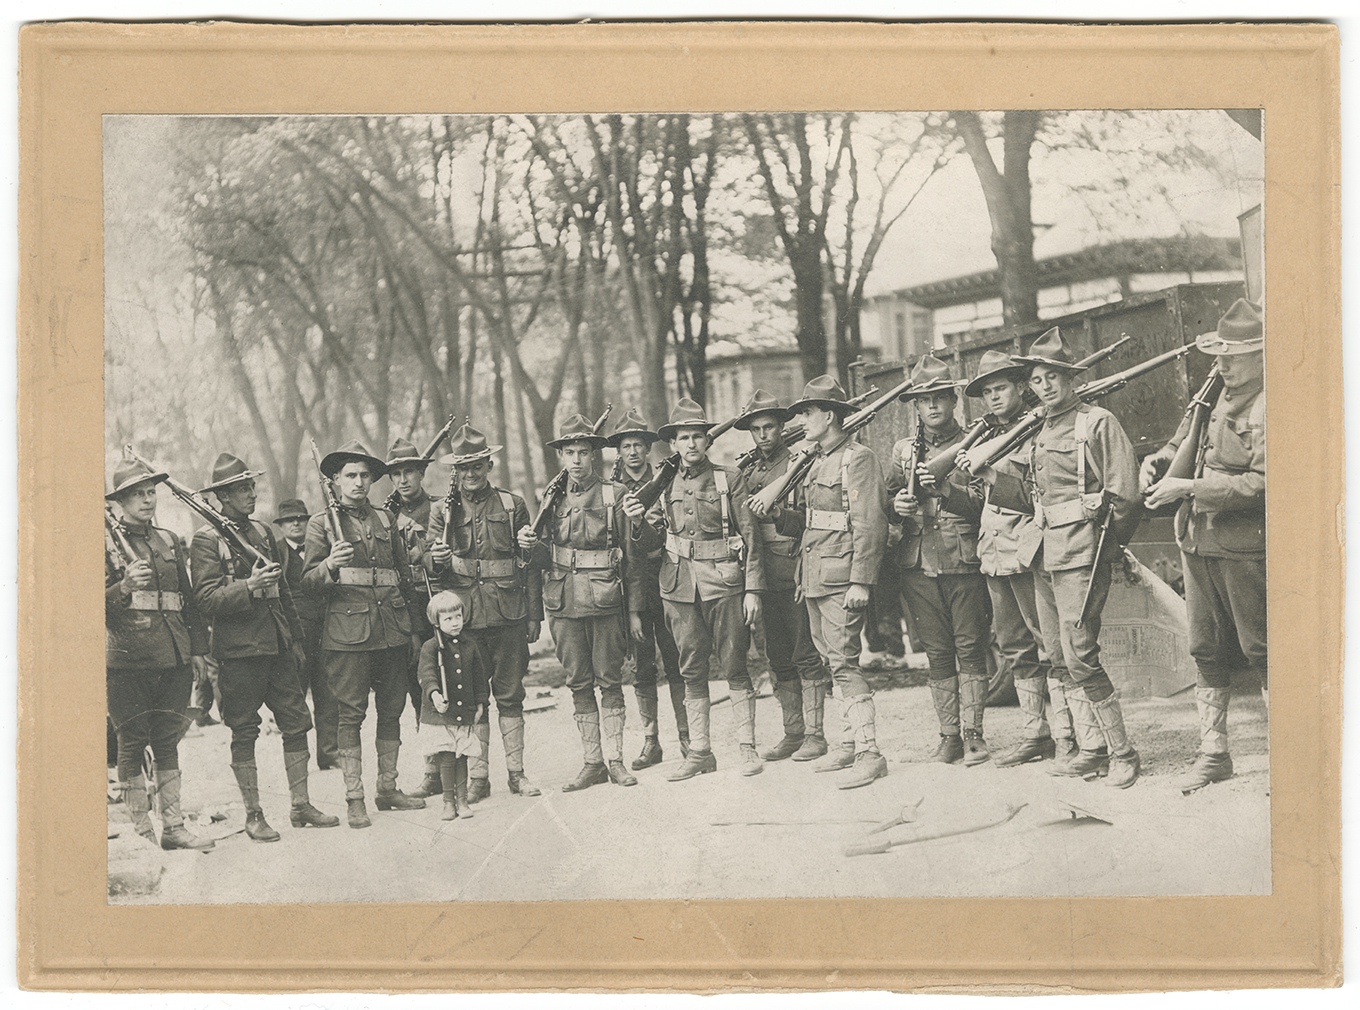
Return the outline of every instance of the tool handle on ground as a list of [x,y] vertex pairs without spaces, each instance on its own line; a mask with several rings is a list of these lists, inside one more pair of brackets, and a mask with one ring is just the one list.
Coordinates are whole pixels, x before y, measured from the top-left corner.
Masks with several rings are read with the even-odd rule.
[[[253,545],[237,527],[196,492],[167,475],[165,483],[172,494],[214,528],[227,542],[230,548],[253,565],[259,564],[270,565],[276,563]],[[149,462],[136,454],[130,445],[126,445],[125,452],[126,457],[141,463],[151,469],[155,469]]]
[[322,458],[315,439],[310,439],[310,449],[317,474],[328,525],[334,543],[344,541],[343,529],[340,518],[340,509],[333,484],[322,470]]
[[1088,574],[1088,582],[1084,595],[1081,610],[1075,624],[1078,628],[1082,627],[1086,619],[1097,572],[1099,567],[1113,516],[1113,508],[1108,506],[1102,525],[1095,555],[1090,572]]
[[845,850],[844,855],[852,856],[887,853],[895,843],[886,839],[878,842],[863,842],[850,845]]
[[[448,697],[446,672],[443,651],[446,644],[437,617],[433,624],[433,630],[436,646],[436,654],[441,694],[446,700]],[[424,578],[427,594],[432,599],[434,594],[428,571],[422,567],[422,574]]]

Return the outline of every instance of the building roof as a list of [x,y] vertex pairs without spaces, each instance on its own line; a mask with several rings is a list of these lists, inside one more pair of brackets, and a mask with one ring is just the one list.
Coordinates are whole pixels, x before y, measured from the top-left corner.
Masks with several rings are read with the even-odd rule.
[[[1130,274],[1242,269],[1241,244],[1237,237],[1185,236],[1129,239],[1044,258],[1035,263],[1041,288]],[[933,309],[1001,297],[1000,271],[993,269],[891,291],[887,296],[902,299],[925,308]]]

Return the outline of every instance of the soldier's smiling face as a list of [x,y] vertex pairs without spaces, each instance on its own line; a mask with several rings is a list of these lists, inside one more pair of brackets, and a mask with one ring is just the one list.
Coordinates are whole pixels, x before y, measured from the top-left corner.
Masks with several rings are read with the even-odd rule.
[[680,455],[682,462],[686,465],[691,466],[706,458],[709,440],[706,428],[695,426],[678,427],[672,442],[672,450]]
[[997,377],[983,384],[981,398],[989,414],[1004,421],[1010,420],[1023,406],[1023,391],[1019,383],[1010,377]]
[[137,525],[143,525],[151,523],[155,516],[157,497],[156,482],[146,482],[134,486],[126,490],[115,499],[127,521]]
[[456,464],[454,468],[458,479],[461,492],[466,493],[477,492],[487,486],[495,462],[488,457],[469,462]]
[[414,464],[403,464],[388,471],[393,483],[394,488],[404,500],[410,500],[418,495],[421,488],[425,471],[425,467]]
[[573,481],[582,481],[595,472],[595,466],[599,451],[590,443],[585,441],[574,441],[567,443],[559,449],[559,459]]
[[620,439],[618,446],[618,453],[626,468],[633,471],[641,470],[646,461],[649,448],[647,440],[640,436],[630,435]]
[[783,424],[773,415],[767,413],[757,416],[751,423],[749,428],[754,444],[762,453],[767,455],[777,451],[782,444]]
[[369,491],[374,481],[368,462],[351,461],[344,464],[333,479],[339,498],[346,504],[357,505],[367,500]]
[[252,478],[236,482],[215,492],[224,511],[233,518],[250,516],[256,508],[257,498],[256,483]]

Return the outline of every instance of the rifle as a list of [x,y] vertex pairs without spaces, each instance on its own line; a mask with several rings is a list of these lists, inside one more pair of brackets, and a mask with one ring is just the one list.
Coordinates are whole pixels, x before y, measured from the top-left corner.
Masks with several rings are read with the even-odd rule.
[[[569,472],[564,467],[556,474],[545,488],[543,498],[538,512],[535,516],[530,527],[537,537],[542,538],[548,517],[557,500],[564,493]],[[598,436],[612,410],[612,402],[608,402],[604,411],[592,426],[592,433]]]
[[1097,546],[1091,569],[1088,575],[1088,582],[1079,614],[1074,626],[1078,628],[1083,626],[1089,606],[1096,576],[1113,517],[1113,508],[1107,505],[1107,511],[1102,524]]
[[462,502],[456,463],[450,467],[449,476],[449,487],[444,499],[445,508],[444,517],[445,523],[441,540],[456,553],[461,553],[460,545],[454,545],[455,514],[458,518],[457,526],[461,527],[461,518]]
[[[801,423],[795,422],[784,428],[782,441],[786,446],[793,446],[804,439],[805,433],[804,427]],[[758,450],[754,447],[737,456],[733,464],[739,469],[746,469],[753,465],[760,457]],[[852,405],[857,407],[862,405],[879,391],[877,385],[872,387],[848,401]]]
[[[441,693],[447,703],[448,697],[447,680],[445,663],[443,653],[445,645],[442,631],[439,626],[438,618],[433,622],[436,647],[437,666]],[[433,600],[434,594],[428,571],[422,567],[422,574],[424,578],[427,595]]]
[[[1025,413],[1012,429],[968,450],[968,456],[973,472],[991,465],[1037,432],[1044,423],[1046,412],[1042,406]],[[1188,353],[1196,345],[1187,344],[1163,353],[1113,375],[1086,383],[1075,391],[1078,398],[1088,403],[1122,389],[1130,382]]]
[[[450,414],[444,427],[436,434],[420,457],[424,464],[428,465],[432,461],[433,457],[439,446],[449,434],[454,425],[455,415]],[[385,507],[394,514],[399,514],[401,503],[400,493],[394,489],[384,502]]]
[[105,502],[106,550],[116,558],[121,556],[123,562],[122,571],[140,559],[130,541],[126,537],[122,525],[113,513],[111,503]]
[[[235,524],[206,501],[201,495],[168,476],[164,482],[173,495],[215,529],[227,543],[230,549],[252,565],[276,565],[275,561],[256,548]],[[154,467],[147,461],[137,455],[130,444],[125,446],[125,457],[141,463],[154,471]]]
[[[631,493],[647,508],[650,508],[672,483],[681,463],[681,456],[677,451],[657,465],[653,478]],[[710,446],[722,435],[733,428],[742,415],[738,414],[708,429],[708,438]]]
[[[956,467],[955,462],[958,453],[972,448],[988,430],[999,426],[990,414],[985,414],[970,426],[962,442],[946,449],[929,460],[925,466],[941,487]],[[1089,368],[1113,354],[1116,350],[1133,338],[1127,334],[1122,334],[1117,341],[1077,362],[1078,366],[1084,369]]]
[[342,525],[340,519],[340,507],[334,491],[334,486],[330,478],[326,477],[322,469],[322,458],[315,440],[311,438],[311,452],[317,472],[331,534],[334,543],[345,541]]
[[[1193,479],[1199,473],[1207,445],[1204,437],[1213,407],[1223,388],[1223,382],[1219,368],[1216,364],[1210,371],[1205,382],[1188,404],[1185,414],[1190,420],[1186,434],[1159,480],[1171,477],[1183,479]],[[1163,507],[1157,514],[1173,515],[1180,505],[1178,500]]]
[[[773,505],[786,495],[792,487],[806,476],[821,448],[815,442],[792,452],[786,472],[748,500],[748,508],[753,501],[759,506],[756,514],[768,514]],[[913,384],[909,376],[899,384],[847,417],[842,426],[847,435],[851,436],[870,423],[879,412]]]
[[919,497],[919,475],[916,468],[924,462],[926,449],[925,429],[918,410],[916,414],[915,434],[912,449],[912,460],[908,475],[905,489],[908,495],[914,498]]

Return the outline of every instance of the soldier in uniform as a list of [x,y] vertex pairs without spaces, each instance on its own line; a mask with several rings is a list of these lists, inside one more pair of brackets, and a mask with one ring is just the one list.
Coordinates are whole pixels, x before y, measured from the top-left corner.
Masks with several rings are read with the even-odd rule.
[[324,601],[304,590],[303,575],[305,564],[305,532],[310,515],[301,499],[289,499],[281,503],[274,521],[282,534],[282,542],[278,544],[283,556],[283,580],[291,594],[302,630],[303,665],[301,671],[301,681],[304,692],[310,690],[312,698],[312,718],[316,736],[317,765],[319,770],[338,768],[337,745],[338,706],[326,680],[321,653],[320,642],[324,613]]
[[[685,704],[685,687],[680,668],[678,648],[666,625],[658,583],[664,540],[659,534],[648,550],[638,550],[635,562],[644,572],[640,579],[642,636],[630,642],[635,668],[634,690],[643,725],[644,741],[642,752],[632,763],[632,770],[638,771],[662,762],[663,754],[659,741],[659,709],[657,685],[658,655],[664,669],[676,722],[682,757],[688,753],[689,733]],[[652,445],[660,437],[649,428],[637,408],[629,408],[606,443],[618,452],[611,478],[632,493],[655,476],[648,457]],[[664,530],[664,514],[659,503],[644,518],[654,531]]]
[[185,828],[180,804],[181,780],[177,747],[188,724],[185,714],[194,677],[201,676],[208,647],[208,631],[190,591],[186,549],[177,534],[154,525],[158,484],[168,478],[166,472],[154,473],[139,462],[123,461],[115,470],[106,500],[119,506],[121,538],[136,557],[127,558],[124,547],[112,541],[106,545],[106,676],[108,714],[118,741],[118,774],[127,808],[137,833],[155,843],[147,785],[141,768],[146,747],[151,746],[163,825],[160,844],[163,849],[213,849],[213,840],[197,838]]
[[367,712],[369,692],[373,691],[377,713],[376,740],[378,771],[375,801],[379,810],[424,808],[424,799],[406,796],[396,785],[400,738],[400,719],[406,700],[406,672],[410,651],[417,646],[409,611],[412,580],[410,559],[395,517],[385,509],[372,507],[367,498],[373,482],[384,474],[386,465],[355,440],[322,458],[321,470],[337,494],[336,516],[344,539],[334,539],[326,510],[308,520],[304,587],[327,602],[320,647],[327,678],[338,704],[338,755],[345,782],[348,824],[353,828],[370,827],[363,791],[360,728]]
[[[985,499],[979,523],[978,556],[991,600],[994,630],[1003,665],[1011,674],[1025,722],[1025,738],[993,757],[997,766],[1006,767],[1055,756],[1069,759],[1077,748],[1062,686],[1061,655],[1056,674],[1041,644],[1043,640],[1035,598],[1034,573],[1019,560],[1019,541],[1028,535],[1034,521],[1032,513],[1003,508]],[[1028,384],[1025,365],[1016,362],[1008,353],[992,349],[982,355],[976,377],[964,388],[967,395],[981,398],[990,416],[989,439],[1011,430],[1026,409],[1023,394]],[[1052,701],[1052,730],[1045,716],[1045,688]]]
[[[775,678],[774,692],[782,709],[784,736],[762,756],[767,762],[792,758],[798,762],[823,757],[828,750],[823,729],[824,705],[832,680],[813,642],[807,608],[796,596],[799,538],[781,534],[771,518],[758,518],[756,541],[765,578],[762,612],[766,656]],[[755,447],[742,467],[749,495],[756,494],[787,471],[790,454],[783,440],[783,426],[792,416],[770,393],[757,389],[734,426],[750,432]],[[792,502],[797,490],[791,490],[788,499]]]
[[1191,770],[1177,783],[1185,793],[1233,776],[1233,767],[1228,748],[1227,712],[1231,691],[1231,672],[1243,663],[1258,676],[1263,698],[1268,699],[1267,658],[1265,530],[1265,399],[1263,385],[1263,316],[1259,306],[1240,298],[1221,319],[1216,331],[1198,337],[1197,349],[1214,357],[1224,384],[1197,449],[1193,478],[1160,477],[1188,432],[1188,420],[1167,446],[1144,461],[1141,475],[1149,509],[1180,500],[1174,524],[1183,562],[1191,648],[1197,670],[1196,701],[1200,725],[1200,749]]
[[[623,765],[624,700],[621,674],[627,648],[624,578],[635,549],[633,522],[623,511],[624,488],[614,482],[599,479],[599,451],[607,439],[594,433],[590,420],[579,414],[568,419],[550,447],[555,448],[568,475],[564,491],[550,506],[551,514],[543,542],[529,525],[520,531],[518,542],[545,571],[542,594],[558,658],[566,672],[585,759],[576,779],[562,787],[564,793],[611,781],[620,786],[636,786],[637,780]],[[641,505],[633,498],[639,522],[642,516]]]
[[[913,385],[899,398],[914,402],[924,450],[921,460],[916,458],[917,437],[902,438],[894,445],[887,489],[892,498],[893,521],[902,525],[903,535],[897,548],[902,592],[929,662],[929,682],[940,728],[940,741],[934,756],[939,762],[975,765],[989,760],[983,733],[983,716],[988,685],[987,654],[990,637],[991,605],[978,556],[978,523],[981,513],[981,490],[968,488],[951,479],[939,488],[924,467],[926,460],[951,449],[964,437],[955,415],[959,382],[951,378],[947,364],[927,353],[917,362],[912,374]],[[910,493],[914,467],[917,494]]]
[[232,731],[231,763],[246,810],[245,834],[256,842],[274,842],[281,837],[266,821],[260,802],[256,749],[261,724],[260,709],[267,704],[282,735],[284,764],[291,798],[290,821],[293,827],[337,827],[339,818],[323,814],[309,802],[307,734],[312,728],[299,673],[304,661],[303,632],[287,584],[281,585],[283,568],[272,531],[266,525],[249,519],[256,506],[256,472],[231,453],[220,453],[203,494],[214,492],[223,515],[269,562],[255,561],[239,556],[221,533],[208,524],[194,534],[191,551],[195,601],[211,626],[211,650],[218,661],[223,720]]
[[[489,482],[495,461],[490,457],[502,447],[488,444],[484,433],[464,423],[451,437],[451,453],[439,461],[454,468],[450,480],[457,480],[454,524],[448,522],[446,500],[437,501],[432,510],[427,539],[430,565],[440,589],[451,589],[463,599],[467,609],[463,636],[476,644],[488,666],[506,762],[509,789],[512,794],[537,797],[541,792],[524,773],[525,726],[523,713],[524,679],[528,671],[529,645],[538,640],[543,616],[541,575],[517,548],[517,534],[531,523],[523,498]],[[469,757],[469,804],[490,796],[489,767],[490,729],[488,705],[474,726],[480,753]]]
[[[1110,786],[1126,788],[1138,780],[1140,757],[1128,739],[1116,690],[1100,661],[1101,615],[1111,582],[1111,568],[1139,520],[1138,467],[1131,442],[1113,414],[1101,407],[1085,403],[1076,394],[1075,375],[1083,369],[1055,326],[1033,343],[1028,355],[1014,359],[1029,366],[1030,382],[1046,411],[1043,427],[1029,443],[1026,472],[1020,477],[992,467],[973,467],[976,476],[992,484],[989,502],[1008,509],[1034,508],[1035,525],[1020,542],[1019,559],[1036,571],[1035,589],[1047,655],[1064,658],[1064,686],[1080,751],[1068,761],[1054,761],[1050,774],[1084,777],[1107,773]],[[1031,499],[1026,480],[1034,487]]]
[[819,452],[802,485],[796,509],[778,505],[770,513],[782,534],[802,537],[798,575],[800,595],[807,610],[812,638],[840,691],[844,717],[852,736],[815,768],[819,773],[851,768],[851,775],[839,783],[841,790],[865,786],[887,774],[886,761],[877,747],[874,696],[859,667],[860,638],[870,597],[886,547],[888,526],[883,473],[873,452],[845,431],[842,423],[854,410],[838,380],[825,374],[807,383],[801,399],[788,410],[803,423],[806,438],[817,443]]

